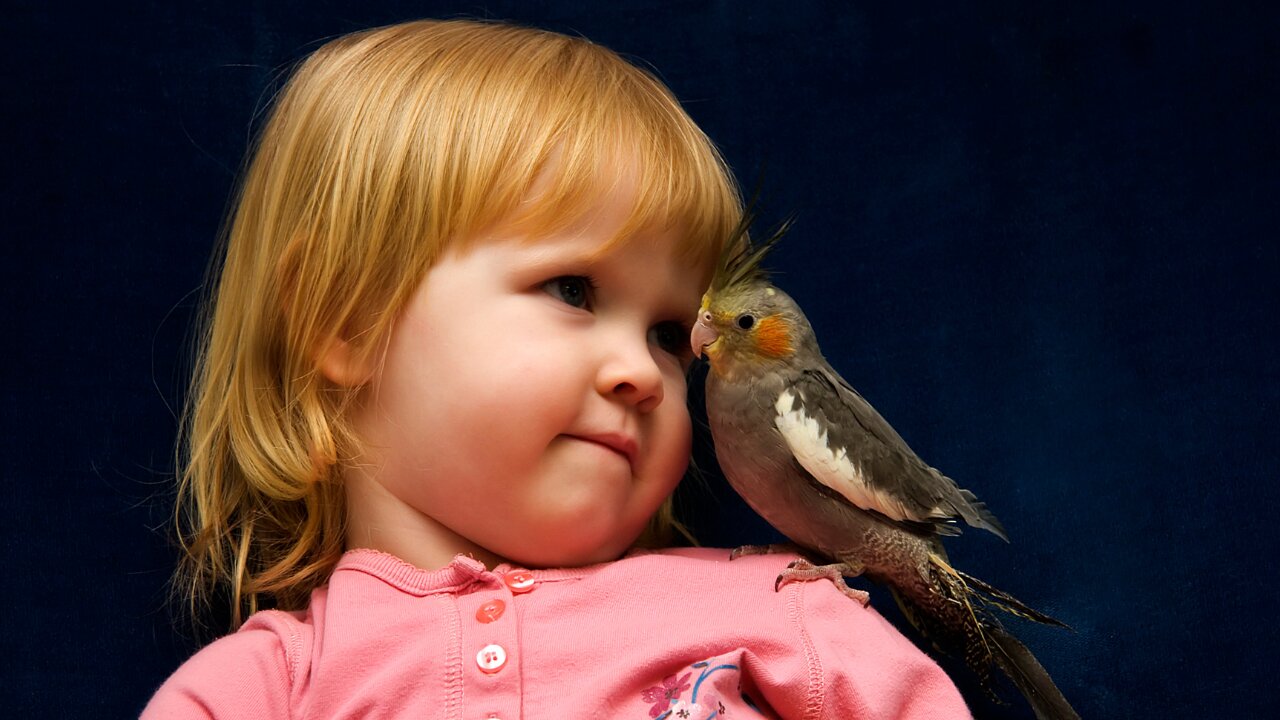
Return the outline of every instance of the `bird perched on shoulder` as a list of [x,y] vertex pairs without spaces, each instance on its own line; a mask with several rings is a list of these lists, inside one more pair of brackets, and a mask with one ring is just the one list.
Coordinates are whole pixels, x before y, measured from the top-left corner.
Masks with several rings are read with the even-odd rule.
[[748,216],[719,263],[691,334],[693,352],[711,362],[706,381],[706,409],[718,461],[729,483],[759,515],[821,564],[799,559],[780,574],[777,584],[828,577],[847,595],[867,604],[867,593],[848,587],[842,578],[864,575],[889,587],[909,621],[941,650],[959,653],[989,691],[993,665],[1006,673],[1041,718],[1079,718],[1039,662],[996,618],[996,609],[1038,622],[1065,627],[1062,623],[1034,610],[1005,593],[950,566],[940,538],[961,533],[957,520],[1007,539],[1003,526],[976,496],[921,460],[880,414],[830,366],[821,353],[813,329],[795,300],[769,282],[760,262],[786,231],[785,225],[766,242],[754,247],[747,235]]

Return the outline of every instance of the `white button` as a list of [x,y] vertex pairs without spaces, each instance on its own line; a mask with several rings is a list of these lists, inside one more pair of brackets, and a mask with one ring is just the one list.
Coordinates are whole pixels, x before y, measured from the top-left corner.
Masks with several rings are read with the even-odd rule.
[[532,573],[526,570],[513,570],[504,574],[504,581],[508,588],[515,594],[520,594],[530,591],[534,586],[536,581]]
[[495,644],[490,644],[481,649],[476,656],[476,660],[477,664],[482,671],[486,673],[496,673],[504,666],[507,659],[507,655],[505,650],[502,646]]

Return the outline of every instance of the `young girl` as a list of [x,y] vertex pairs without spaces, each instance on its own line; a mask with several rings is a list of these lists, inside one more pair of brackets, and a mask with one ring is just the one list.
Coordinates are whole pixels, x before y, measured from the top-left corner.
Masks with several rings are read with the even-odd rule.
[[684,399],[689,327],[714,261],[742,213],[736,189],[717,152],[660,82],[596,44],[551,33],[490,23],[423,21],[358,33],[327,43],[301,66],[278,99],[243,181],[186,415],[181,501],[186,557],[181,578],[197,612],[211,597],[230,598],[238,631],[203,648],[158,690],[143,717],[694,718],[771,716],[809,718],[968,716],[964,704],[943,672],[878,616],[824,582],[796,583],[774,592],[774,578],[793,557],[761,555],[734,560],[723,550],[656,550],[675,530],[668,499],[689,462],[690,422]]

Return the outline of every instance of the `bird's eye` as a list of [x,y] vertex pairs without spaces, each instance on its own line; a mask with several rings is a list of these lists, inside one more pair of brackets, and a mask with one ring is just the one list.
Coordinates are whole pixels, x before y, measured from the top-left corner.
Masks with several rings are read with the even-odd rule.
[[739,316],[736,320],[737,326],[744,330],[748,330],[752,328],[755,322],[755,318],[749,314],[744,314]]
[[542,289],[552,296],[568,305],[577,308],[590,309],[591,301],[591,296],[595,286],[591,279],[585,276],[561,276],[552,279],[543,284]]

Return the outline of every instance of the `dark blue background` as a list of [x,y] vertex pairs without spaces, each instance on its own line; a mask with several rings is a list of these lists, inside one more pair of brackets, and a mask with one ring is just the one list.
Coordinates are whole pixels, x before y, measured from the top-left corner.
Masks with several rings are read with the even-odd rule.
[[[165,611],[165,585],[175,557],[166,538],[174,427],[193,301],[252,127],[283,68],[330,36],[412,17],[465,15],[511,19],[586,36],[654,66],[719,146],[748,188],[763,174],[765,221],[796,213],[795,230],[773,259],[778,279],[808,310],[830,359],[926,458],[984,498],[1007,525],[1013,544],[971,532],[949,544],[955,563],[1073,625],[1075,634],[1016,625],[1085,717],[1262,717],[1278,710],[1271,663],[1276,641],[1273,518],[1277,505],[1277,216],[1280,111],[1277,13],[1264,3],[1111,3],[1055,7],[1010,1],[885,8],[893,3],[723,2],[532,3],[140,3],[6,8],[1,42],[5,134],[3,422],[4,594],[0,704],[9,716],[131,716],[192,648]],[[705,541],[728,546],[772,537],[711,472],[706,487],[686,492]],[[1023,706],[995,707],[962,680],[980,717],[1027,717]],[[873,601],[895,618],[887,594]]]

